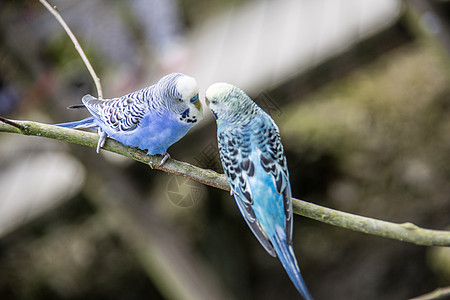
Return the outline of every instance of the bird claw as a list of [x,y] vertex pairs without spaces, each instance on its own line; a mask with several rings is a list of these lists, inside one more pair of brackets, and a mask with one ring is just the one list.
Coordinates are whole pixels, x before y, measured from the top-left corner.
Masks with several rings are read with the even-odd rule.
[[233,190],[230,189],[230,195],[233,196],[234,196],[234,194]]
[[159,164],[160,168],[170,157],[170,154],[167,152],[166,151],[163,155],[163,158],[162,158],[160,163]]
[[107,134],[99,127],[98,130],[99,138],[96,150],[97,153],[99,153],[101,148],[105,145],[106,141]]

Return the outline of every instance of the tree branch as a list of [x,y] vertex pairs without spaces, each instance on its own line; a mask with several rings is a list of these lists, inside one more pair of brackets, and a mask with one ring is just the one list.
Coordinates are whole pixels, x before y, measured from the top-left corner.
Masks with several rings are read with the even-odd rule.
[[[434,230],[421,228],[411,223],[405,223],[399,224],[356,215],[328,208],[293,198],[294,213],[328,224],[364,233],[421,245],[432,246],[450,246],[450,231]],[[108,138],[106,144],[102,149],[117,153],[149,165],[155,169],[185,177],[203,184],[229,191],[229,186],[226,177],[222,174],[200,168],[187,163],[170,159],[162,166],[158,166],[161,159],[159,155],[153,156],[147,155],[144,151],[126,146],[114,140]],[[4,132],[37,136],[60,140],[90,147],[95,149],[98,141],[98,135],[94,133],[64,128],[51,125],[28,121],[13,121],[0,117],[0,132]]]
[[103,99],[103,94],[101,86],[100,79],[97,75],[90,62],[78,41],[76,37],[72,32],[70,28],[59,13],[55,5],[52,7],[46,0],[39,0],[44,7],[54,16],[64,29],[74,45],[75,48],[79,54],[83,62],[87,68],[97,88],[98,98]]

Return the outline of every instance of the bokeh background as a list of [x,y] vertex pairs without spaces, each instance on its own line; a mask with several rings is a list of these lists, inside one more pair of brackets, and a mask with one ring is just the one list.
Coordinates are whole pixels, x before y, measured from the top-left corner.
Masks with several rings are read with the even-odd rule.
[[[101,79],[105,97],[116,97],[153,83],[164,74],[175,71],[195,76],[203,93],[211,82],[228,81],[246,90],[278,123],[288,160],[294,197],[332,208],[394,222],[412,222],[426,228],[450,229],[450,60],[449,1],[266,0],[205,1],[201,0],[77,0],[54,0],[57,7],[78,38]],[[298,295],[277,259],[271,258],[258,243],[242,219],[230,194],[161,172],[106,151],[96,154],[94,149],[53,140],[2,133],[0,139],[0,299],[298,299]],[[315,299],[408,299],[450,285],[450,249],[419,246],[353,232],[295,215],[294,242],[303,275]],[[87,112],[66,110],[67,105],[78,103],[84,94],[96,94],[95,85],[60,25],[38,1],[0,1],[0,116],[50,123],[69,121],[87,117]],[[173,158],[221,172],[212,114],[205,110],[206,119],[169,150]]]

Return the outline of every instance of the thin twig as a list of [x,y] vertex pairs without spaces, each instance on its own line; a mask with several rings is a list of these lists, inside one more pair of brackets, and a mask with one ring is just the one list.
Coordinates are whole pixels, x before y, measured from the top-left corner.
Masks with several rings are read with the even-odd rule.
[[445,287],[447,288],[440,288],[433,291],[429,293],[413,298],[409,299],[412,300],[427,300],[450,299],[450,287]]
[[41,4],[45,6],[48,11],[54,15],[54,16],[62,26],[68,35],[75,47],[75,48],[81,57],[89,72],[95,84],[97,89],[98,96],[101,100],[103,98],[103,94],[101,85],[100,80],[92,66],[89,61],[86,55],[78,41],[75,35],[74,35],[69,27],[57,10],[56,6],[52,6],[45,0],[39,0]]
[[[450,246],[450,231],[433,230],[421,228],[411,223],[394,223],[348,213],[324,207],[293,198],[294,213],[328,224],[364,233],[421,245],[432,246]],[[120,154],[165,172],[182,176],[201,183],[225,190],[230,190],[226,177],[222,174],[200,168],[187,163],[169,159],[163,166],[159,166],[160,156],[151,156],[140,150],[126,146],[109,138],[103,149]],[[14,126],[1,117],[0,132],[5,132],[45,137],[70,142],[95,148],[98,140],[98,135],[90,132],[75,130],[29,121],[15,121],[20,127]]]

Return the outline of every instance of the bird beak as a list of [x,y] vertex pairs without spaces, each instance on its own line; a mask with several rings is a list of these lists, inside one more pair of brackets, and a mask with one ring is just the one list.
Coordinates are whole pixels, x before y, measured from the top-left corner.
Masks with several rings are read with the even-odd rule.
[[200,101],[198,99],[195,103],[194,101],[194,105],[198,110],[202,110],[201,109],[202,106]]
[[197,93],[195,96],[190,99],[190,102],[199,110],[201,110],[201,102],[199,100],[199,96]]

